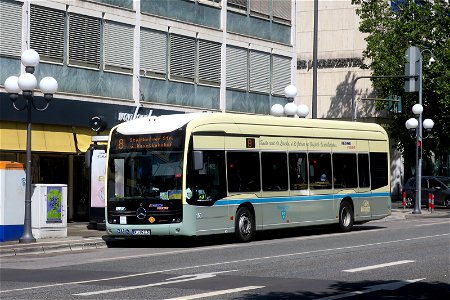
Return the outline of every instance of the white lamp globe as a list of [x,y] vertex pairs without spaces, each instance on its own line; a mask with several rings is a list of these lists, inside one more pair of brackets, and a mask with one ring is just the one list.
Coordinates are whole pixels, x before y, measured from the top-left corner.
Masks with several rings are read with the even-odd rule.
[[297,111],[297,115],[302,118],[304,118],[309,114],[309,110],[308,106],[304,105],[306,104],[301,104],[299,105],[298,106]]
[[58,83],[57,82],[53,77],[49,76],[47,77],[45,77],[40,81],[39,86],[40,90],[45,94],[53,94],[57,91],[58,87]]
[[285,115],[290,116],[292,116],[296,114],[297,112],[297,105],[291,101],[284,106],[284,111]]
[[290,98],[294,98],[297,94],[297,89],[296,87],[292,85],[287,85],[289,86],[286,86],[284,90],[285,96],[285,97]]
[[4,84],[5,88],[7,92],[13,94],[17,94],[21,92],[21,90],[18,84],[18,77],[16,76],[11,76],[7,78]]
[[413,113],[416,115],[420,115],[423,111],[423,106],[420,104],[415,104],[412,108]]
[[27,49],[29,50],[26,50],[22,53],[21,58],[22,64],[26,67],[36,67],[39,63],[40,59],[39,55],[36,51],[32,49]]
[[18,85],[22,91],[31,91],[36,88],[37,84],[37,80],[35,76],[33,74],[29,73],[24,73],[18,77]]
[[427,130],[429,131],[430,130],[434,127],[434,121],[431,119],[425,119],[423,122],[423,127]]
[[284,112],[284,109],[282,105],[280,104],[275,104],[271,107],[270,114],[277,117],[283,116]]
[[417,128],[418,124],[418,123],[417,119],[413,118],[411,118],[406,121],[405,126],[408,130],[411,130]]

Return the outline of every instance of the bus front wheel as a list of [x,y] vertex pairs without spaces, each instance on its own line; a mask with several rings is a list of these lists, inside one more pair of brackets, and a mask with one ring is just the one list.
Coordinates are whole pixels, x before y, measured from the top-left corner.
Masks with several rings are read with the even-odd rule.
[[341,231],[343,232],[347,232],[351,231],[353,224],[354,220],[354,216],[353,209],[349,202],[345,201],[344,201],[340,203],[339,216],[339,226]]
[[237,239],[241,242],[249,242],[253,237],[255,233],[255,223],[253,215],[248,208],[244,207],[240,207],[242,208],[239,208],[236,214],[235,225],[235,232]]

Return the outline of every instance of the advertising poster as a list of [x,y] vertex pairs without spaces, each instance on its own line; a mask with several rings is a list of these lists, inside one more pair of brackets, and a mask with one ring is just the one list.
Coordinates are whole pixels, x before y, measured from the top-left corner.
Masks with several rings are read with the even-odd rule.
[[91,207],[95,207],[104,208],[105,206],[104,188],[105,184],[106,162],[106,154],[104,150],[98,149],[93,150],[91,166]]
[[49,187],[51,186],[47,187],[47,223],[62,223],[62,187]]

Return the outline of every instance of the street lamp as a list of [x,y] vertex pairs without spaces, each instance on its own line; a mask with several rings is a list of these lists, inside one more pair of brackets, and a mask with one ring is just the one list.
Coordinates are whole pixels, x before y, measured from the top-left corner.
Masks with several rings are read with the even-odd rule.
[[[52,77],[44,77],[39,84],[39,88],[44,95],[44,106],[38,107],[34,101],[33,92],[37,85],[37,80],[33,73],[40,60],[39,55],[35,50],[30,49],[23,52],[21,57],[21,61],[25,68],[26,73],[21,74],[19,77],[15,76],[11,76],[6,79],[4,86],[9,95],[11,101],[15,110],[20,111],[27,109],[27,133],[26,156],[26,179],[25,202],[24,229],[23,233],[19,241],[21,243],[28,243],[37,242],[33,236],[31,226],[31,170],[32,166],[31,159],[31,115],[32,107],[38,111],[42,111],[46,109],[58,87],[57,81]],[[25,101],[22,106],[17,106],[20,91]]]
[[421,179],[422,157],[422,140],[426,138],[422,134],[422,126],[427,132],[431,131],[434,126],[434,121],[430,119],[426,119],[422,122],[422,118],[423,106],[420,104],[415,104],[412,109],[412,110],[416,118],[411,118],[406,121],[405,126],[412,134],[412,137],[416,139],[416,190],[415,205],[412,214],[421,214]]
[[305,118],[309,113],[309,109],[306,105],[302,104],[298,105],[298,106],[294,103],[294,99],[297,94],[297,89],[294,85],[289,85],[284,88],[285,97],[287,98],[288,102],[284,107],[280,104],[274,104],[271,108],[270,114],[274,116],[278,116],[279,117],[285,115],[289,117],[293,117],[296,115],[301,118]]

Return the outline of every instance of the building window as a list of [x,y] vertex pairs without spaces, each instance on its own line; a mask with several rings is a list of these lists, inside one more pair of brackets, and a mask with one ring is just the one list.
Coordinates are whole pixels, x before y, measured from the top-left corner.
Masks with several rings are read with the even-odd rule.
[[108,21],[105,24],[105,65],[107,69],[125,70],[131,73],[133,66],[133,26]]
[[31,5],[30,24],[30,47],[38,52],[42,60],[61,62],[62,64],[64,57],[64,34],[65,12],[51,9],[34,5]]
[[247,11],[248,1],[249,0],[228,0],[227,2],[227,6],[229,7],[236,8],[242,10]]
[[266,18],[270,18],[270,4],[271,0],[256,0],[258,1],[252,0],[250,3],[250,9],[251,13],[257,15],[257,16],[261,16]]
[[228,88],[243,90],[247,91],[248,69],[248,53],[247,49],[229,46],[227,46],[227,61],[226,65],[227,71],[226,79]]
[[195,52],[195,39],[190,37],[183,36],[175,34],[170,34],[170,75],[171,79],[178,79],[190,81],[194,82],[195,68],[195,63],[196,57]]
[[70,14],[69,23],[69,63],[79,65],[98,68],[100,67],[100,50],[101,28],[101,20],[99,19],[87,16],[75,14]]
[[291,1],[283,0],[273,0],[272,3],[273,20],[276,21],[280,21],[283,23],[291,23]]
[[250,57],[249,61],[250,65],[250,77],[249,75],[250,83],[250,91],[254,92],[269,93],[270,91],[270,80],[271,82],[270,73],[270,54],[258,51],[250,50]]
[[148,29],[142,29],[141,32],[140,57],[140,67],[142,75],[146,76],[150,76],[165,77],[167,70],[167,33]]
[[198,63],[198,75],[199,83],[212,83],[219,84],[221,75],[221,44],[213,42],[203,40],[199,40],[198,43],[199,60]]
[[277,55],[272,55],[272,94],[277,95],[284,96],[284,88],[291,83],[291,58]]
[[20,34],[22,31],[22,3],[18,2],[0,1],[0,28],[1,32],[0,43],[0,55],[5,56],[10,56],[21,57],[21,39]]

